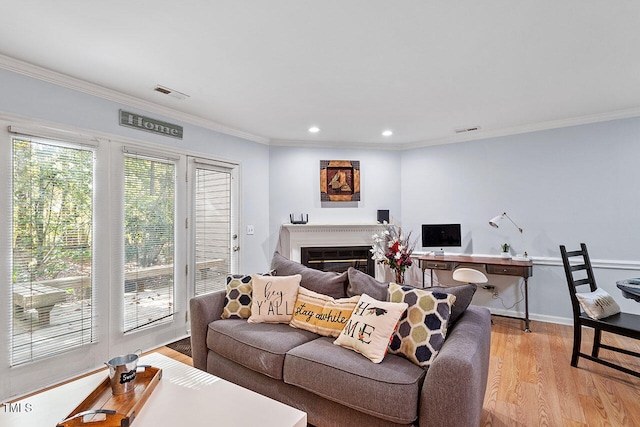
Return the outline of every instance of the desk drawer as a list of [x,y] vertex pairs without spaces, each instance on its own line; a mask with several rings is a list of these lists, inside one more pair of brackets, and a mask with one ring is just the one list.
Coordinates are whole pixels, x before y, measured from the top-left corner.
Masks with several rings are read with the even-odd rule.
[[434,269],[441,270],[451,270],[453,266],[451,262],[439,261],[422,261],[422,268]]
[[530,267],[513,266],[501,265],[487,265],[486,268],[488,274],[505,275],[517,276],[524,277],[528,277],[531,275],[529,271]]

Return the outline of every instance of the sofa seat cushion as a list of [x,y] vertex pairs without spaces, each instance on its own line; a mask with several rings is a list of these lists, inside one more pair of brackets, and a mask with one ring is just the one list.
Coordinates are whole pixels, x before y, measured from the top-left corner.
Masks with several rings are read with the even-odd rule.
[[249,323],[244,319],[225,319],[211,322],[208,327],[206,344],[209,349],[226,358],[250,369],[275,379],[282,380],[283,365],[286,353],[293,348],[318,338],[318,335],[308,331],[292,328],[287,324]]
[[334,345],[332,338],[322,337],[294,348],[286,355],[284,365],[284,382],[294,385],[327,399],[380,418],[400,424],[409,424],[417,420],[420,391],[426,371],[402,357],[389,354],[380,364],[375,364],[356,352]]

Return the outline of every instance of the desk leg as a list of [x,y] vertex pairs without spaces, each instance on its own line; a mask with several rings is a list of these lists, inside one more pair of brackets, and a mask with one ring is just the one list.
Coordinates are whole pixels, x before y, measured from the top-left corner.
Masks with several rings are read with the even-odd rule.
[[529,312],[528,289],[528,278],[524,278],[525,292],[525,332],[530,333],[532,332],[530,328]]

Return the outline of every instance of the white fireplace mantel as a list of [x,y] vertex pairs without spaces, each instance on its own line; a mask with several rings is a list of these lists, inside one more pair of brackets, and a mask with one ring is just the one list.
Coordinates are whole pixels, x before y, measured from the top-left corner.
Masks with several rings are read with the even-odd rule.
[[301,248],[306,247],[349,246],[370,246],[372,243],[372,236],[376,233],[380,233],[383,229],[382,224],[372,223],[366,224],[283,224],[280,231],[279,244],[278,243],[280,253],[291,260],[301,262]]

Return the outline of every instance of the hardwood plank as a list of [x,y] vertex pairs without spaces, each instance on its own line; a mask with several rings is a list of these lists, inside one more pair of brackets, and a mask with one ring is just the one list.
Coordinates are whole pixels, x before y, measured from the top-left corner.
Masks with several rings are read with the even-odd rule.
[[[522,331],[520,322],[493,315],[491,356],[488,381],[481,426],[524,425],[594,426],[599,425],[624,426],[640,425],[640,379],[583,359],[579,360],[578,368],[571,367],[570,363],[573,340],[573,326],[536,322],[532,334],[527,334]],[[640,369],[640,360],[629,356],[601,350],[606,357],[635,369]],[[612,337],[605,333],[602,341],[633,350],[640,345],[639,341],[618,337]],[[582,351],[590,354],[593,332],[586,328],[583,332]]]

